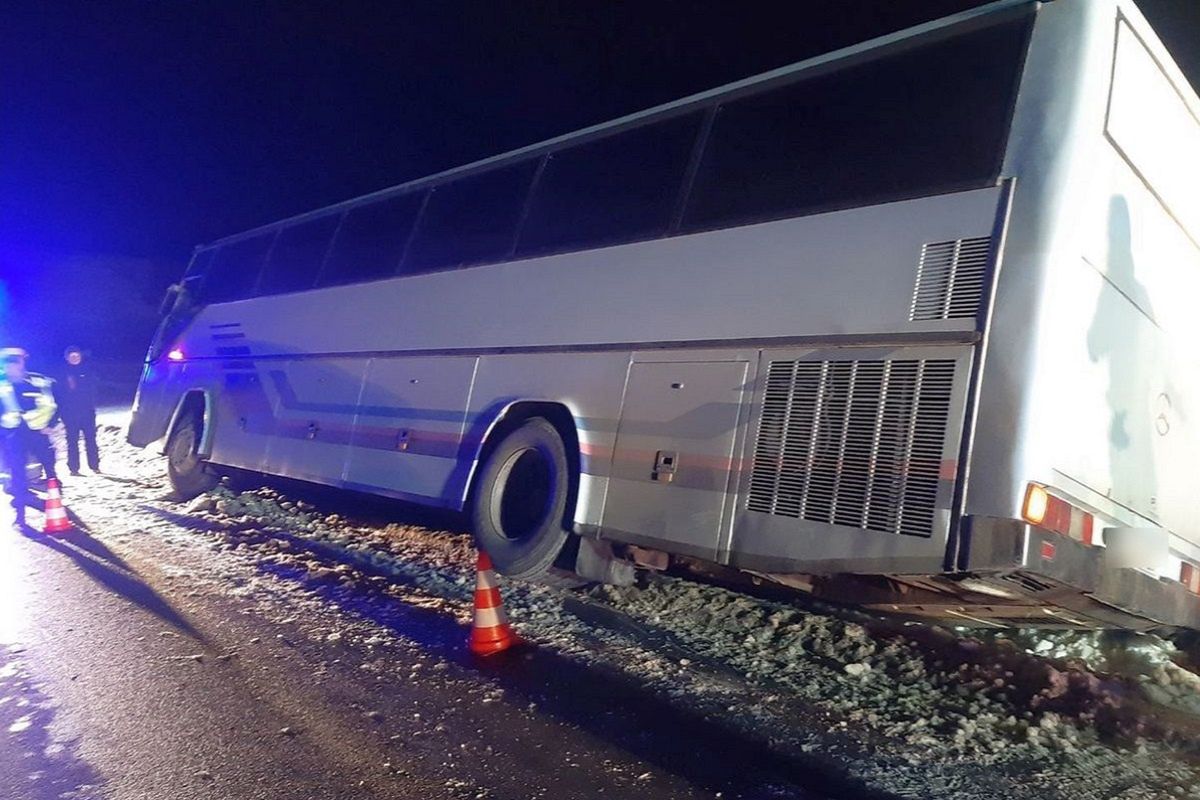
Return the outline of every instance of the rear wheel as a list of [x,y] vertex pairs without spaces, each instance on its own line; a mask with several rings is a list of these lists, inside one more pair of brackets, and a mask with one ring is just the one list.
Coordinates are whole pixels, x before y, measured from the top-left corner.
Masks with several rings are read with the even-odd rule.
[[477,542],[489,555],[500,572],[511,577],[564,586],[577,586],[585,583],[571,571],[554,564],[568,548],[572,534],[565,527],[566,508],[570,487],[569,461],[562,438],[552,424],[543,418],[537,417],[528,420],[505,435],[483,465],[471,502],[471,517]]
[[181,415],[168,438],[166,453],[168,464],[168,476],[176,498],[180,500],[189,500],[215,487],[217,482],[217,477],[207,471],[205,463],[199,455],[199,447],[202,428],[202,423],[198,414],[193,412]]

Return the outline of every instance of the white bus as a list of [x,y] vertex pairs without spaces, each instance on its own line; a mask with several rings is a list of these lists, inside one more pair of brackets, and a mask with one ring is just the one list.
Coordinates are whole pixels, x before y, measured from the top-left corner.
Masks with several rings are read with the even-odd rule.
[[501,572],[528,579],[628,579],[634,565],[686,563],[745,573],[864,606],[971,624],[1200,629],[1200,312],[1200,101],[1135,6],[1127,0],[1003,0],[584,130],[198,247],[148,354],[128,436],[139,447],[162,441],[179,495],[201,492],[227,466],[466,511]]

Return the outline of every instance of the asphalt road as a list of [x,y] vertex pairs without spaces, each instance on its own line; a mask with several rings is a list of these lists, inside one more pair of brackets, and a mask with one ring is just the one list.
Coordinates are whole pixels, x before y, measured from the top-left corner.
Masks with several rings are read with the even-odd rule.
[[[14,533],[8,507],[0,515],[0,799],[9,800],[64,798],[301,798],[573,798],[826,797],[838,790],[713,721],[673,707],[620,676],[581,666],[534,646],[482,661],[465,652],[466,628],[452,617],[398,601],[368,586],[331,592],[318,613],[237,589],[263,575],[243,575],[230,554],[198,542],[184,546],[158,532],[146,530],[143,501],[162,497],[163,486],[118,474],[73,479],[66,489],[83,529],[58,538]],[[341,641],[341,625],[398,634],[376,648],[349,648]],[[186,518],[175,523],[186,541]]]

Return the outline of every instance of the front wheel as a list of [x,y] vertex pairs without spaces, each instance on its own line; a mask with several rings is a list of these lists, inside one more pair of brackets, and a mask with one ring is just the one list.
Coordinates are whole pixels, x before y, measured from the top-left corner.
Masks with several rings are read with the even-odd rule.
[[166,448],[166,453],[168,464],[168,475],[175,497],[180,500],[189,500],[215,487],[217,483],[217,477],[209,473],[199,454],[199,449],[202,424],[196,414],[190,413],[181,416],[169,436]]
[[571,535],[564,525],[570,486],[569,464],[563,440],[553,425],[543,418],[531,418],[504,436],[483,466],[471,504],[471,518],[478,545],[487,552],[500,572],[511,577],[564,586],[577,586],[583,583],[573,572],[554,565],[567,546]]

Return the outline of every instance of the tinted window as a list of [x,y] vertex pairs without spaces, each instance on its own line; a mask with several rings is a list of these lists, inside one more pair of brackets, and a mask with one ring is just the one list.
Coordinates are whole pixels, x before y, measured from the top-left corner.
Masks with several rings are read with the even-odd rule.
[[769,218],[901,199],[992,183],[999,170],[1031,17],[1027,12],[1022,17],[814,77],[766,93],[732,101],[719,109],[696,179],[685,218],[685,228],[707,228],[758,218]]
[[276,231],[269,232],[221,246],[216,252],[204,282],[203,299],[208,302],[220,302],[238,299],[249,296],[254,288]]
[[269,256],[258,285],[258,294],[270,294],[304,290],[313,287],[340,217],[333,215],[310,220],[293,225],[281,230]]
[[344,284],[387,278],[395,275],[408,239],[424,198],[424,193],[419,192],[399,195],[350,209],[336,235],[333,247],[319,282],[321,286]]
[[695,114],[638,128],[552,154],[539,180],[522,231],[518,252],[523,254],[608,244],[666,234],[674,214],[682,179],[691,155],[701,116]]
[[434,188],[404,266],[404,273],[410,273],[449,268],[506,257],[511,250],[518,220],[521,214],[535,166],[535,161],[502,168],[460,179]]

